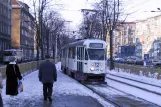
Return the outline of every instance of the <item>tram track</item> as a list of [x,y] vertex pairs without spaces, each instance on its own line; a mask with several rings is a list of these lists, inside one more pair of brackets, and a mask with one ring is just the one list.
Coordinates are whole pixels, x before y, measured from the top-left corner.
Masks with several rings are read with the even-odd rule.
[[[108,73],[106,74],[110,75],[114,77],[117,77],[118,79],[110,77],[106,77],[106,78],[116,82],[120,82],[119,83],[127,85],[133,87],[146,91],[157,95],[161,96],[161,93],[154,91],[144,87],[143,88],[141,84],[140,86],[133,84],[129,84],[131,83],[125,82],[127,80],[128,80],[132,82],[134,82],[145,85],[148,87],[148,86],[151,87],[155,87],[161,90],[161,87],[156,85],[144,82],[141,81],[128,78],[119,76],[112,74]],[[124,79],[124,80],[125,81],[119,80],[119,78]]]
[[[142,107],[159,107],[159,106],[153,103],[152,103],[140,98],[138,98],[132,95],[119,90],[113,87],[103,84],[95,84],[95,83],[93,84],[78,82],[90,90],[101,98],[105,101],[111,104],[116,107],[136,107],[135,104],[138,103],[138,105],[145,105]],[[105,89],[109,91],[106,93],[104,93],[101,91]],[[119,94],[116,93],[118,92],[119,93],[123,93],[123,95]],[[110,94],[112,91],[112,93],[116,92],[115,94]],[[101,89],[99,91],[97,88],[97,87]],[[121,99],[125,99],[123,101],[119,100]],[[76,78],[75,80],[77,81]],[[147,105],[149,106],[146,106]]]
[[116,75],[109,73],[106,74],[110,75],[121,78],[128,80],[129,80],[141,83],[152,86],[156,87],[161,88],[161,86],[156,85],[154,84],[148,83],[141,81],[129,78],[121,76]]
[[88,81],[88,85],[87,83],[83,83],[68,75],[62,71],[62,73],[68,76],[77,81],[78,81],[78,83],[84,86],[95,94],[99,96],[101,98],[115,107],[124,107],[118,104],[113,101],[112,101],[109,99],[108,99],[102,94],[98,92],[92,88],[88,86],[89,82]]
[[[116,107],[124,107],[119,104],[107,98],[106,97],[105,95],[98,92],[86,84],[82,83],[81,84],[83,85],[87,88],[89,89],[94,93],[98,95],[106,101],[110,103]],[[100,84],[100,86],[101,86],[101,85]]]
[[[143,100],[147,101],[147,100],[145,100],[146,98],[144,96],[141,96],[139,95],[139,92],[146,92],[146,93],[149,93],[150,97],[154,97],[154,98],[157,97],[157,99],[159,98],[160,99],[161,96],[161,93],[160,93],[161,87],[157,85],[154,84],[151,84],[151,83],[146,83],[147,82],[139,81],[139,80],[135,80],[130,78],[127,78],[127,77],[122,77],[122,76],[115,75],[110,73],[107,73],[107,77],[106,77],[107,81],[112,82],[113,84],[116,84],[116,85],[111,85],[111,84],[110,85],[108,84],[111,87],[115,88],[116,89],[122,92],[124,92],[127,93],[131,95],[134,96],[134,95]],[[149,103],[151,103],[152,105],[156,105],[154,107],[160,107],[158,104],[157,105],[155,101],[153,102],[152,100],[148,101]],[[124,87],[124,89],[120,88],[117,87],[117,84],[121,85],[122,87]],[[137,92],[138,92],[137,94],[136,93],[135,94],[132,91],[134,91],[134,90],[138,90]],[[129,88],[130,90],[127,90],[125,91],[124,89],[128,88],[128,87],[131,87]],[[156,90],[159,90],[158,92]],[[136,84],[138,84],[137,86]],[[153,88],[154,86],[155,88]],[[155,90],[155,89],[157,89]],[[130,91],[131,90],[131,92]],[[127,92],[127,91],[129,91]],[[147,96],[148,97],[148,96]],[[154,102],[155,102],[155,103]]]
[[[109,102],[115,106],[116,107],[134,107],[138,106],[143,105],[143,107],[159,107],[158,105],[147,101],[141,98],[133,96],[133,95],[126,93],[115,88],[107,85],[102,84],[98,85],[97,86],[96,84],[97,87],[95,87],[95,85],[88,85],[84,84],[83,85],[95,93],[103,98],[108,102]],[[114,91],[119,92],[124,94],[122,95],[115,95],[117,94],[111,95],[107,93],[106,94],[101,92],[98,90],[95,89],[98,87],[102,87],[107,88],[107,90],[110,90],[116,92]],[[110,94],[110,91],[109,92]]]

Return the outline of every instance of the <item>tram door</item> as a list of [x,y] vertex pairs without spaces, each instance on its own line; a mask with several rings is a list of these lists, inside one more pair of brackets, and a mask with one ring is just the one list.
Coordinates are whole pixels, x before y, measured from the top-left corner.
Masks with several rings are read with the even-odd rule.
[[68,65],[68,49],[69,48],[65,49],[65,66],[67,69]]
[[74,53],[73,58],[73,70],[76,71],[77,71],[77,59],[76,54],[77,50],[76,52],[76,47],[73,48]]
[[83,67],[84,59],[83,61],[84,57],[84,47],[77,47],[77,71],[82,72],[83,72]]
[[84,48],[84,60],[83,58],[84,62],[84,68],[83,66],[84,70],[83,68],[84,72],[88,72],[88,55],[87,50],[88,49]]

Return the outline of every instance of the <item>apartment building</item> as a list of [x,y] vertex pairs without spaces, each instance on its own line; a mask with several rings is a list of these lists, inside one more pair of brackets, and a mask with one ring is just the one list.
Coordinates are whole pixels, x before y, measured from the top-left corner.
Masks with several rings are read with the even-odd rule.
[[11,0],[0,0],[0,56],[2,56],[4,50],[5,50],[10,48],[11,40],[11,13],[12,9],[11,4]]
[[[118,57],[119,55],[119,47],[122,46],[135,46],[135,37],[136,23],[134,22],[124,22],[120,23],[120,25],[116,27],[116,28],[113,32],[113,50],[114,56]],[[110,40],[109,41],[109,36],[106,37],[108,37],[107,40],[107,44],[108,42],[107,46],[108,52],[108,57],[110,52],[109,50],[110,49],[109,46],[110,48],[109,44]]]
[[144,56],[147,55],[151,59],[161,59],[161,29],[160,31],[161,27],[161,15],[158,16],[152,17],[151,17],[145,20],[140,21],[136,23],[136,56],[140,57],[140,58],[144,59]]
[[23,51],[24,57],[33,57],[34,55],[34,44],[35,28],[35,22],[34,17],[30,14],[29,10],[29,6],[26,4],[20,1],[16,0],[12,0],[12,42],[11,44],[13,48],[15,48],[22,49]]

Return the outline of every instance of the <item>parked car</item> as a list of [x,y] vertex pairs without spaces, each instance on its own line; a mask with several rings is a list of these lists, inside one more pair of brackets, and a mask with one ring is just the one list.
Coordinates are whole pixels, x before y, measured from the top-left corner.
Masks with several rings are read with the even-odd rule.
[[152,60],[152,64],[155,64],[153,65],[157,64],[161,64],[161,60]]
[[135,64],[138,65],[144,65],[144,61],[141,59],[137,59],[136,61],[135,59]]
[[161,69],[161,63],[156,63],[158,64],[154,64],[153,67],[155,68],[159,68],[160,67]]

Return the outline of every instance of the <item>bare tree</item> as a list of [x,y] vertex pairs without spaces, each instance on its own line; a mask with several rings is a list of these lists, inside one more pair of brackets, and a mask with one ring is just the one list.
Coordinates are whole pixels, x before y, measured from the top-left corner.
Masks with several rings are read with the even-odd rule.
[[97,11],[98,10],[100,15],[99,15],[101,20],[102,26],[102,34],[101,38],[106,41],[107,39],[108,34],[110,38],[110,70],[114,69],[113,54],[113,32],[116,27],[118,24],[119,23],[120,23],[118,19],[119,19],[120,11],[120,0],[101,0],[100,3],[99,2],[96,6]]
[[79,28],[79,31],[80,37],[85,38],[98,38],[102,39],[100,35],[102,35],[102,25],[99,20],[98,17],[94,17],[96,18],[92,21],[88,23],[82,23]]
[[40,54],[39,49],[41,49],[41,56],[42,60],[44,56],[43,42],[42,27],[43,19],[43,15],[46,8],[51,1],[52,0],[38,0],[40,1],[36,0],[32,0],[34,9],[33,12],[35,20],[36,26],[36,37],[35,35],[36,42],[35,40],[36,44],[37,56],[38,61],[39,59],[39,52]]
[[[54,11],[49,11],[51,12],[47,12],[45,15],[44,20],[44,29],[47,29],[46,33],[47,31],[47,33],[44,39],[45,41],[47,41],[42,44],[46,44],[47,48],[47,54],[49,54],[49,48],[50,50],[52,46],[53,56],[54,57],[58,57],[54,54],[57,53],[59,54],[57,55],[61,55],[61,49],[64,45],[64,42],[62,41],[67,41],[67,43],[69,43],[68,40],[70,40],[65,31],[66,31],[67,27],[66,29],[65,22],[66,22],[65,20],[61,18],[60,14]],[[51,43],[53,44],[50,44]]]

